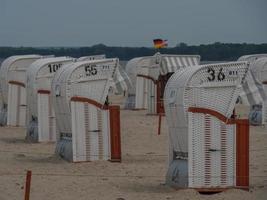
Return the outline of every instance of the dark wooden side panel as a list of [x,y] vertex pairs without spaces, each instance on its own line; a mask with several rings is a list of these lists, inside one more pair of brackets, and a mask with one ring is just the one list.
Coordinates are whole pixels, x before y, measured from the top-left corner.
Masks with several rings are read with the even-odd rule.
[[120,128],[120,107],[118,106],[109,106],[110,118],[110,133],[111,151],[111,161],[114,162],[121,162],[121,147]]
[[248,188],[249,186],[249,121],[246,119],[238,120],[236,120],[236,185],[237,187]]

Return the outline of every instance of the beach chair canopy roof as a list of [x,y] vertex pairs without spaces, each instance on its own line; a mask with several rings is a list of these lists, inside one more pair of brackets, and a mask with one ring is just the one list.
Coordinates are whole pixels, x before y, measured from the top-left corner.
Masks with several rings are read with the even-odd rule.
[[47,58],[39,59],[32,63],[28,69],[27,70],[27,81],[26,85],[27,89],[27,96],[28,110],[30,114],[36,117],[37,115],[37,93],[42,91],[43,92],[51,93],[51,85],[52,79],[56,71],[64,65],[64,64],[69,63],[74,61],[74,59],[70,57],[49,57],[51,58]]
[[247,105],[251,105],[262,104],[263,101],[267,98],[265,93],[264,90],[262,83],[266,79],[267,81],[266,70],[263,69],[266,68],[266,64],[267,54],[254,54],[252,55],[246,55],[239,58],[240,59],[237,60],[248,61],[250,65],[248,75],[247,75],[245,83],[243,85],[243,90],[240,95],[240,99],[242,103],[243,104]]
[[249,55],[245,55],[238,58],[238,61],[245,61],[252,62],[258,59],[263,57],[267,57],[267,54],[253,54]]
[[109,89],[112,85],[115,72],[119,64],[119,59],[103,59],[101,60],[96,60],[77,62],[69,64],[58,70],[53,79],[52,84],[52,95],[59,132],[67,133],[71,133],[71,122],[70,101],[72,97],[80,97],[92,100],[102,105],[105,103],[108,93]]
[[132,87],[128,89],[129,93],[130,94],[135,94],[136,80],[137,75],[138,71],[139,68],[145,66],[150,65],[150,62],[152,58],[152,56],[149,56],[145,57],[139,57],[131,59],[127,64],[125,68],[125,70],[131,81],[132,85]]
[[83,61],[94,60],[105,59],[106,58],[105,54],[100,54],[102,55],[97,55],[85,56],[77,58],[77,61]]
[[156,53],[154,56],[149,56],[145,57],[135,58],[129,61],[126,66],[126,71],[130,78],[132,82],[134,88],[131,91],[131,93],[135,93],[136,78],[137,74],[139,74],[149,76],[155,79],[156,80],[158,79],[159,75],[164,75],[170,73],[176,72],[176,71],[188,66],[192,66],[197,65],[200,63],[200,56],[198,55],[173,55]]
[[38,55],[15,55],[17,56],[13,56],[9,57],[3,61],[3,62],[0,69],[0,81],[2,97],[3,103],[7,103],[8,87],[8,81],[13,78],[22,78],[19,76],[17,77],[12,75],[11,71],[18,71],[20,70],[25,71],[27,67],[29,67],[31,63],[38,59],[42,58],[44,56]]
[[114,77],[114,82],[113,87],[116,88],[116,89],[119,94],[123,94],[121,93],[128,91],[128,89],[133,88],[132,83],[129,77],[124,69],[119,65],[116,70]]
[[185,67],[199,65],[200,63],[200,56],[198,55],[169,55],[163,54],[162,57],[162,61],[160,67],[160,74],[163,75],[168,73],[175,72]]
[[258,58],[260,59],[255,60],[252,66],[251,65],[251,70],[254,75],[255,73],[255,75],[260,82],[266,82],[267,80],[267,54],[266,57]]

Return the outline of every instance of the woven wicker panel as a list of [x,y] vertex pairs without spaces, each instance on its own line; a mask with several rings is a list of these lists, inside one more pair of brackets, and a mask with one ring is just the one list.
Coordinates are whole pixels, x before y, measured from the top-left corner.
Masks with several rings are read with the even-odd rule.
[[262,122],[263,124],[267,124],[267,100],[263,102],[262,111],[263,111],[262,114]]
[[109,126],[109,115],[107,110],[102,110],[90,104],[81,102],[71,102],[72,108],[72,126],[73,148],[73,157],[75,162],[80,161],[85,161],[106,160],[110,159],[110,149]]
[[146,109],[148,108],[148,80],[146,79],[144,79],[143,92],[142,98],[143,100],[143,108]]
[[[94,81],[72,84],[70,91],[70,92],[73,96],[85,96],[85,94],[83,95],[81,94],[85,93],[84,90],[87,93],[86,96],[89,96],[90,99],[93,99],[100,100],[100,98],[102,103],[103,95],[104,91],[109,83],[108,80],[94,80]],[[105,98],[106,100],[106,95]],[[105,101],[104,99],[104,101],[103,104]]]
[[0,83],[1,87],[2,103],[7,104],[8,94],[8,80],[7,78],[9,73],[9,69],[10,65],[12,65],[18,57],[12,56],[10,57],[9,57],[2,62],[0,69]]
[[267,104],[267,101],[264,101],[262,104],[262,125],[266,125],[267,123],[267,106],[266,108]]
[[9,84],[8,85],[8,99],[7,116],[7,125],[14,126],[18,126],[19,124],[20,108],[19,110],[20,100],[20,89],[21,87],[17,85]]
[[255,75],[258,80],[262,82],[263,81],[267,79],[267,56],[265,57],[261,57],[257,59],[252,62],[251,61],[251,66],[250,68],[251,72]]
[[[262,116],[263,120],[263,124],[267,124],[267,98],[263,103],[263,110],[262,114],[263,112]],[[262,70],[263,72],[262,71],[263,80],[261,81],[267,81],[267,62],[264,66],[264,69]],[[267,96],[267,84],[264,84],[263,87],[266,98]]]
[[[138,109],[148,109],[149,104],[148,101],[148,96],[150,91],[149,86],[150,88],[149,83],[147,78],[137,76],[136,79],[136,92],[135,90],[136,97],[136,101],[135,99],[136,104],[135,108]],[[155,74],[156,72],[158,75],[158,66],[156,70],[154,68],[154,58],[152,57],[147,57],[145,58],[140,60],[138,64],[137,70],[137,74],[145,75],[148,76],[153,77]]]
[[99,158],[99,145],[102,145],[102,141],[100,141],[98,140],[102,138],[100,137],[99,139],[99,133],[101,136],[101,129],[99,129],[98,120],[101,122],[101,119],[98,119],[98,111],[96,107],[91,105],[88,105],[88,114],[89,118],[88,125],[89,123],[89,128],[87,131],[88,136],[90,141],[90,148],[87,148],[87,146],[86,146],[86,150],[89,150],[91,154],[90,155],[90,160],[98,160]]
[[[264,53],[265,57],[258,58],[252,65],[251,70],[255,75],[258,80],[262,83],[267,81],[267,55],[265,54]],[[267,85],[265,84],[263,84],[264,95],[265,99],[263,99],[262,106],[262,124],[266,124],[267,122],[267,113],[266,109],[267,103],[266,105],[267,99]]]
[[76,60],[79,61],[94,60],[99,60],[104,59],[107,57],[103,54],[99,55],[86,56],[80,57]]
[[127,62],[127,64],[125,68],[126,70],[126,72],[130,79],[132,83],[132,86],[129,91],[129,94],[133,95],[136,94],[137,78],[137,74],[139,70],[139,67],[143,65],[141,64],[145,64],[145,61],[142,60],[148,60],[152,57],[137,57],[139,58],[134,58]]
[[21,69],[10,69],[9,72],[8,80],[11,81],[15,81],[26,84],[26,68],[24,69],[19,70]]
[[205,135],[203,134],[195,134],[197,128],[199,132],[204,133],[205,131],[204,120],[205,120],[203,115],[199,114],[195,114],[193,118],[193,113],[189,113],[189,119],[193,119],[189,121],[189,133],[193,133],[188,135],[189,139],[187,144],[192,148],[189,148],[188,153],[188,169],[189,183],[189,187],[200,187],[204,185],[205,169],[205,151],[204,147]]
[[102,135],[103,141],[103,160],[107,160],[111,159],[111,149],[110,132],[110,125],[109,110],[103,110],[101,111],[102,117],[102,131],[103,137]]
[[156,110],[157,94],[157,87],[152,80],[146,80],[147,82],[148,88],[147,86],[148,90],[147,89],[148,93],[147,98],[148,98],[147,102],[148,106],[148,113],[151,114],[156,114]]
[[85,118],[88,117],[84,103],[78,102],[71,102],[71,109],[74,111],[71,113],[72,119],[71,121],[72,125],[72,134],[73,132],[72,139],[73,158],[73,162],[84,161],[88,160],[87,153],[89,153],[86,148],[88,147],[87,143],[89,142],[87,136],[88,125],[85,122],[89,120]]
[[39,92],[38,97],[38,140],[39,142],[43,142],[56,141],[56,126],[54,110],[52,106],[51,99],[51,95],[49,94],[40,94]]
[[255,61],[260,58],[267,57],[267,54],[250,54],[252,55],[248,55],[240,56],[242,57],[238,58],[238,61],[246,61],[251,62]]
[[234,186],[235,182],[235,176],[234,178],[235,170],[235,147],[234,143],[235,139],[235,125],[227,125],[222,122],[216,118],[212,116],[203,114],[195,113],[189,113],[188,118],[189,116],[189,146],[190,146],[188,154],[189,170],[189,187],[202,187],[200,188],[209,187],[229,187]]
[[[0,78],[3,101],[6,105],[8,101],[8,81],[12,80],[15,81],[19,81],[25,83],[26,83],[26,70],[30,65],[32,63],[36,60],[42,58],[42,56],[38,55],[21,55],[17,56],[12,56],[4,60],[1,66],[0,71]],[[18,74],[15,73],[18,72]]]
[[18,104],[19,108],[19,115],[18,124],[19,126],[23,126],[23,128],[26,124],[26,111],[27,107],[26,98],[26,88],[24,87],[20,87],[19,90],[19,106]]
[[136,88],[136,93],[135,108],[138,109],[147,109],[148,107],[148,79],[146,79],[142,77],[137,77]]
[[49,140],[52,141],[56,141],[57,131],[56,121],[55,112],[52,102],[52,97],[50,93],[49,98],[48,108],[49,112]]
[[[236,99],[242,88],[237,86],[242,82],[248,69],[247,63],[225,63],[227,64],[209,65],[203,67],[199,70],[197,72],[188,83],[189,90],[194,90],[188,92],[197,92],[197,98],[192,100],[193,99],[188,99],[188,105],[195,105],[199,107],[209,108],[210,109],[215,110],[223,114],[228,117],[230,117],[235,104]],[[208,80],[209,76],[208,71],[210,67],[215,71],[215,80],[211,81]],[[225,75],[225,79],[221,82],[216,76],[219,76],[220,71]],[[232,71],[237,71],[239,75],[231,76],[228,74]],[[212,99],[212,101],[209,100]]]
[[97,109],[97,122],[98,138],[98,160],[103,160],[104,155],[104,151],[102,150],[104,150],[103,137],[103,121],[102,114],[100,109]]
[[49,109],[46,108],[48,108],[49,100],[49,95],[45,94],[38,94],[38,131],[38,141],[41,142],[50,141],[49,134]]
[[261,81],[267,81],[267,58],[264,59],[265,61],[261,71]]
[[54,109],[55,113],[55,119],[57,127],[57,133],[56,138],[57,142],[60,141],[61,135],[66,133],[71,134],[71,128],[69,129],[66,128],[65,123],[68,122],[68,124],[72,124],[68,121],[69,119],[69,114],[66,114],[70,112],[71,111],[67,111],[67,109],[70,110],[70,109],[65,100],[65,94],[64,96],[60,94],[63,92],[62,82],[64,81],[61,78],[62,74],[66,71],[67,68],[71,67],[72,64],[65,64],[67,65],[63,68],[60,68],[54,76],[52,80],[51,87],[52,105]]
[[27,78],[28,80],[27,85],[28,91],[30,98],[26,99],[29,100],[32,114],[30,115],[37,116],[37,103],[36,105],[37,94],[38,90],[42,90],[51,91],[51,83],[54,76],[56,72],[57,71],[68,63],[73,62],[73,59],[69,57],[53,57],[51,58],[39,59],[30,66],[27,71]]
[[142,98],[143,94],[144,82],[145,80],[141,77],[137,77],[136,80],[136,90],[135,94],[136,92],[135,99],[135,108],[138,109],[142,108],[144,107],[143,102],[143,96]]
[[222,134],[221,135],[222,151],[224,151],[224,154],[221,155],[221,160],[227,159],[226,160],[224,167],[224,169],[226,172],[226,181],[222,180],[221,184],[224,185],[224,184],[228,186],[231,185],[235,186],[236,180],[236,138],[236,126],[232,125],[225,125],[225,124],[221,122],[221,130]]
[[187,127],[187,118],[180,114],[184,112],[183,97],[183,95],[177,95],[179,94],[183,94],[184,89],[183,89],[182,85],[177,85],[177,81],[179,78],[184,76],[185,72],[185,70],[181,70],[170,77],[170,78],[166,85],[164,93],[164,106],[168,125],[169,133],[171,140],[172,151],[179,152],[187,152],[188,147],[187,136],[188,138]]
[[[112,85],[113,80],[115,71],[117,68],[118,64],[118,60],[114,59],[106,59],[108,60],[90,61],[95,63],[89,64],[83,62],[81,62],[85,64],[80,64],[80,66],[75,67],[75,65],[74,64],[74,68],[71,72],[70,77],[67,78],[72,81],[70,86],[71,90],[71,97],[76,96],[80,96],[88,98],[93,99],[100,103],[104,103],[108,94],[108,90]],[[88,75],[91,66],[95,69],[95,73],[91,75],[90,74]],[[88,85],[90,85],[90,90],[87,90]],[[84,69],[88,69],[89,66],[89,70],[87,71]]]
[[[84,113],[80,113],[83,114],[84,114],[84,120],[85,136],[85,146],[86,152],[84,152],[86,155],[86,160],[91,160],[91,153],[92,155],[91,148],[91,140],[89,132],[90,128],[90,124],[89,111],[89,105],[87,104],[83,104],[84,106]],[[75,137],[74,133],[72,130],[72,134],[74,138]],[[80,145],[82,144],[78,144],[76,145]]]
[[129,77],[125,71],[121,66],[118,66],[118,67],[115,74],[114,78],[114,82],[112,87],[114,87],[116,91],[116,94],[123,94],[129,90],[132,86],[132,83]]

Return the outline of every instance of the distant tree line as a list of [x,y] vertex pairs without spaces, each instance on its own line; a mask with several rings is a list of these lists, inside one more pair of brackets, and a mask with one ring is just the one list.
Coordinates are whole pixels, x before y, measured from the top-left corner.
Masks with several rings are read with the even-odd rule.
[[108,57],[117,57],[121,60],[129,60],[135,57],[147,56],[152,55],[159,51],[160,53],[165,54],[197,54],[201,56],[201,60],[212,61],[230,61],[237,60],[239,56],[250,54],[267,53],[267,44],[250,44],[244,43],[240,44],[232,43],[224,43],[216,42],[216,43],[204,45],[188,45],[185,43],[179,43],[176,47],[157,50],[153,48],[141,47],[111,47],[100,44],[89,47],[47,47],[43,48],[39,47],[38,48],[28,47],[0,47],[0,58],[5,58],[13,55],[28,54],[36,54],[47,55],[64,56],[79,57],[89,55],[104,54]]

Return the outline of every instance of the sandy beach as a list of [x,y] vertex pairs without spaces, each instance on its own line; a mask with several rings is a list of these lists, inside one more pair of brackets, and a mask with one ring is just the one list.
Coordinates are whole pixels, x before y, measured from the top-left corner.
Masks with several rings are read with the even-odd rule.
[[168,141],[167,128],[165,118],[163,118],[162,129],[161,135],[157,135],[157,130],[158,116],[147,116],[145,111],[133,111],[121,110],[122,163],[114,163],[102,161],[81,163],[69,163],[54,156],[55,144],[51,143],[38,143],[36,144],[28,143],[24,140],[25,134],[25,128],[3,127],[0,128],[0,200],[24,199],[24,187],[26,174],[26,170],[32,170],[31,199],[55,199],[59,200],[84,199],[112,199],[116,200],[141,199],[241,199],[266,199],[267,191],[267,150],[266,146],[267,142],[267,132],[261,127],[251,127],[250,134],[250,191],[234,190],[231,189],[221,193],[212,195],[202,195],[194,190],[175,190],[165,185],[165,177],[167,168],[168,154]]

